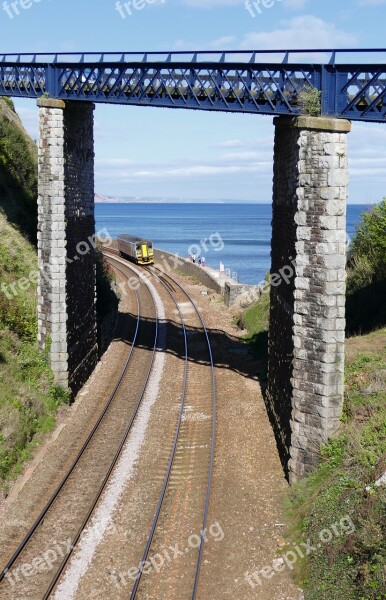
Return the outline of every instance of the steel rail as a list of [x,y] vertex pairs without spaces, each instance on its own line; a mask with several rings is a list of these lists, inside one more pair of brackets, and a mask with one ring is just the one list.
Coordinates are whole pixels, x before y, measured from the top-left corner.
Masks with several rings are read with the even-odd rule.
[[[137,402],[132,413],[121,441],[107,472],[92,504],[82,523],[73,539],[71,543],[70,551],[65,556],[54,576],[42,600],[47,600],[55,587],[67,564],[71,556],[76,545],[105,489],[113,470],[117,463],[123,448],[127,440],[141,404],[146,390],[154,362],[158,338],[158,327],[159,323],[156,304],[151,290],[148,288],[151,297],[154,305],[156,317],[155,320],[155,333],[151,359],[148,368],[143,385],[138,396]],[[125,276],[127,276],[121,268],[115,266],[115,268]]]

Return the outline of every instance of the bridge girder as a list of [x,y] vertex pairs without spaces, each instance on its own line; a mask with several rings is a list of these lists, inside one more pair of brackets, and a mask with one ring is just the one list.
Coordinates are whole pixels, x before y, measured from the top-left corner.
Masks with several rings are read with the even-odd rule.
[[[13,97],[34,98],[45,96],[56,99],[100,103],[236,112],[269,115],[297,115],[302,112],[302,98],[307,88],[313,88],[320,92],[321,116],[344,118],[352,120],[386,122],[386,64],[369,63],[341,64],[336,62],[337,51],[333,51],[329,63],[289,62],[287,51],[282,62],[273,62],[275,51],[268,51],[268,62],[262,62],[258,52],[218,53],[192,53],[188,61],[185,53],[166,54],[162,58],[149,52],[141,56],[122,53],[118,55],[100,54],[97,61],[95,55],[82,54],[76,61],[73,55],[0,55],[0,95]],[[302,54],[317,52],[316,59],[322,51],[303,51],[294,51]]]

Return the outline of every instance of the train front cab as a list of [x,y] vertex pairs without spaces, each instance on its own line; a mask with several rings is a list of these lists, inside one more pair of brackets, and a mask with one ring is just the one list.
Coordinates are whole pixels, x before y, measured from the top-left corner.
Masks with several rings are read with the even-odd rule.
[[141,265],[145,265],[154,264],[154,252],[152,242],[148,241],[142,241],[139,243],[137,243],[136,247],[137,263]]

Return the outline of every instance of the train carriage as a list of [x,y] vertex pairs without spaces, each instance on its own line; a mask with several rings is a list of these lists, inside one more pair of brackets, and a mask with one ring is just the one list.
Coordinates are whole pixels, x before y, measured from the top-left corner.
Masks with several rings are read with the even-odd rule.
[[119,252],[122,257],[127,258],[139,265],[149,265],[154,264],[154,253],[152,241],[128,234],[123,234],[117,238]]

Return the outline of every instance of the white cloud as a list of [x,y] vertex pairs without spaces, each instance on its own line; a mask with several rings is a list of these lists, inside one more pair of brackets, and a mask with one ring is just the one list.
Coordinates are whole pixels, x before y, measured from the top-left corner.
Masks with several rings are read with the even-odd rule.
[[216,176],[226,174],[232,174],[244,172],[252,172],[256,171],[256,166],[252,165],[248,166],[232,165],[226,167],[222,166],[206,165],[196,165],[189,167],[182,167],[166,170],[153,170],[155,171],[146,170],[134,172],[127,177],[126,181],[131,181],[137,178],[150,178],[163,179],[171,177],[176,178],[176,177],[185,178],[189,177]]
[[[176,179],[193,179],[198,180],[203,177],[216,177],[226,175],[232,175],[242,173],[257,173],[257,164],[241,165],[217,165],[197,164],[183,167],[171,167],[159,166],[153,169],[144,167],[131,170],[127,169],[121,170],[115,170],[114,175],[119,178],[121,183],[127,183],[139,182],[148,183],[150,179],[157,181],[167,180],[171,178]],[[102,169],[97,170],[97,175],[102,178],[108,178],[112,175],[111,171],[106,171]]]
[[222,160],[226,162],[231,162],[233,163],[242,161],[249,162],[260,162],[264,156],[263,152],[246,151],[244,152],[238,152],[228,153],[222,156]]
[[213,144],[213,147],[218,148],[239,148],[244,147],[248,144],[245,140],[235,139],[232,140],[227,140]]
[[352,178],[366,176],[368,182],[374,183],[375,180],[380,182],[384,181],[384,176],[386,161],[386,126],[377,124],[354,123],[353,123],[352,133],[349,136],[349,165],[350,173]]
[[251,49],[255,48],[264,49],[269,49],[334,48],[345,46],[355,45],[358,41],[356,35],[338,29],[334,23],[328,22],[311,15],[302,15],[287,21],[282,22],[281,27],[272,31],[253,32],[246,34],[240,45],[242,49]]
[[[247,50],[294,49],[331,48],[354,47],[358,45],[358,37],[339,28],[333,23],[311,15],[302,15],[281,21],[279,28],[269,31],[252,31],[244,35],[243,39],[239,40],[234,36],[227,36],[207,42],[188,42],[182,39],[177,40],[173,46],[175,50],[193,50],[197,48],[211,50]],[[321,62],[328,62],[330,57],[326,52],[311,55],[291,54],[291,60]],[[282,62],[283,54],[267,54],[263,55],[265,61]],[[245,56],[240,53],[231,57],[236,61],[245,61]]]
[[259,144],[258,150],[243,150],[220,154],[214,159],[203,161],[199,159],[184,160],[182,166],[180,161],[159,161],[155,162],[135,161],[124,159],[100,159],[96,161],[96,170],[98,177],[107,178],[118,178],[125,183],[154,180],[162,181],[172,178],[198,180],[203,177],[230,176],[245,173],[253,174],[271,172],[272,168],[272,140],[267,139],[264,144]]

